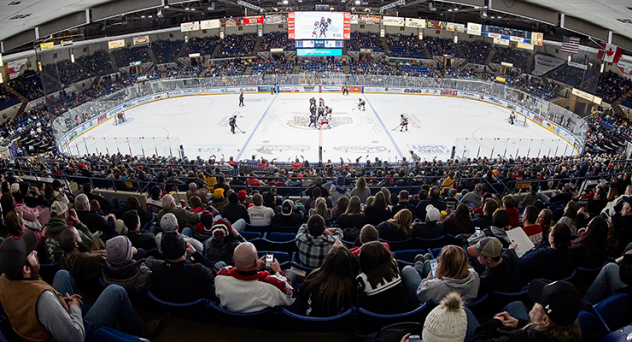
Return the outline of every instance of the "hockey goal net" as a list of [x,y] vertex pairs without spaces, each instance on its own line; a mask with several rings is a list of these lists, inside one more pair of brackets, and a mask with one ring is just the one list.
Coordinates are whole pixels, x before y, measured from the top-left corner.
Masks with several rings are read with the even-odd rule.
[[516,113],[515,116],[515,123],[519,124],[525,127],[528,127],[528,120],[526,116],[522,114],[518,113]]

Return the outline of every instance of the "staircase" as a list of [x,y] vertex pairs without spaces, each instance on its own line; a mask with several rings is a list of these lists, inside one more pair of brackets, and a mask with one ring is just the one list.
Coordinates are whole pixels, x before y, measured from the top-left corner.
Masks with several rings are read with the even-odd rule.
[[294,65],[293,75],[294,74],[299,74],[301,69],[300,70],[300,66],[298,65]]
[[343,66],[343,72],[346,74],[350,74],[350,68],[348,64],[344,65]]
[[21,103],[20,107],[17,112],[15,116],[13,117],[17,117],[21,115],[25,110],[28,103],[29,102],[25,101]]
[[455,48],[456,46],[457,53],[461,56],[466,60],[466,62],[465,64],[469,63],[469,59],[467,59],[466,54],[465,54],[461,45],[462,44],[454,44]]
[[117,72],[119,71],[118,64],[117,66],[117,61],[113,54],[112,53],[108,53],[114,71]]
[[[185,42],[179,51],[176,55],[174,59],[174,62],[177,62],[178,60],[178,58],[183,57],[183,54],[188,51],[189,42]],[[189,55],[185,56],[188,57],[188,56]]]
[[248,66],[246,70],[245,71],[244,75],[251,75],[252,67],[253,66]]
[[13,94],[20,99],[20,101],[24,102],[28,102],[28,99],[23,96],[15,90],[8,84],[10,83],[4,83],[5,86],[8,91]]
[[153,49],[150,48],[152,47],[148,47],[148,53],[151,58],[153,65],[157,65],[158,63],[158,61],[154,53]]
[[489,53],[486,60],[485,61],[485,65],[490,65],[492,59],[495,53],[495,47],[492,47],[492,48]]
[[215,48],[212,54],[212,59],[217,58],[217,56],[218,56],[221,49],[220,50],[221,43],[218,43],[215,47]]
[[390,49],[387,43],[387,41],[385,37],[380,38],[380,39],[382,46],[383,49],[387,55],[390,55]]
[[525,69],[527,69],[522,71],[526,73],[531,73],[533,64],[533,61],[534,57],[531,53],[527,59]]
[[263,38],[262,37],[258,37],[252,54],[256,56],[259,51],[260,46]]
[[550,84],[551,83],[546,76],[542,75],[544,76],[541,76],[541,79],[545,86],[548,87]]
[[424,52],[428,59],[432,59],[432,55],[431,54],[424,44],[423,45],[422,41],[418,41],[419,46],[422,48]]

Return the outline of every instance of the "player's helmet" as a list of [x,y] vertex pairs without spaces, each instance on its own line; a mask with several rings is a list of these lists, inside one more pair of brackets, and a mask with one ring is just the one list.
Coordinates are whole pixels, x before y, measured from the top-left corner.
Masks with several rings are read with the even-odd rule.
[[362,101],[361,97],[360,99],[359,97],[359,101]]
[[327,106],[325,106],[325,108],[330,108]]
[[402,114],[399,116],[403,117],[405,115]]

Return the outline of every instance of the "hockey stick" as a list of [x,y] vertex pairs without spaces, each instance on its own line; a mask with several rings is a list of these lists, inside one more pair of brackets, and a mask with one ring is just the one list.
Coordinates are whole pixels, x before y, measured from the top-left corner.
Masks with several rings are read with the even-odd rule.
[[240,132],[245,134],[246,132],[241,130],[236,124],[235,126]]
[[401,126],[403,125],[401,124],[398,125],[398,126],[391,130],[394,131]]

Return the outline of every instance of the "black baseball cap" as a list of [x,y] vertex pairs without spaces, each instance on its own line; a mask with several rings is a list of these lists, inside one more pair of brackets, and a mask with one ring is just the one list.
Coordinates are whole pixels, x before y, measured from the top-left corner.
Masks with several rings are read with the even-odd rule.
[[35,248],[37,243],[37,239],[32,231],[28,231],[23,234],[21,238],[13,237],[9,237],[0,244],[0,271],[10,279],[19,279],[22,273],[22,269],[26,264],[27,258]]
[[542,305],[545,312],[550,319],[557,324],[563,326],[571,325],[575,322],[582,307],[582,301],[580,295],[572,284],[565,281],[556,281],[548,284],[540,280],[533,280],[529,285],[528,295],[530,299]]

